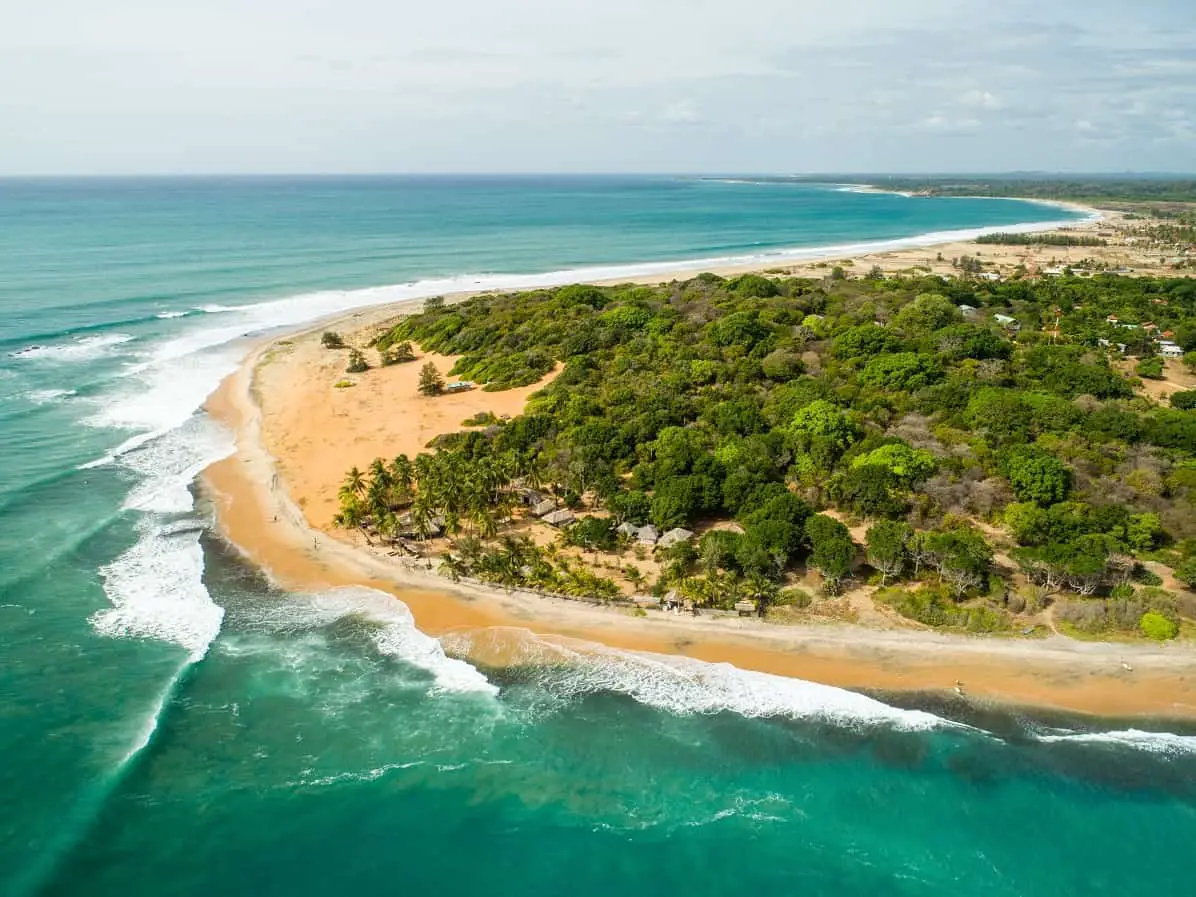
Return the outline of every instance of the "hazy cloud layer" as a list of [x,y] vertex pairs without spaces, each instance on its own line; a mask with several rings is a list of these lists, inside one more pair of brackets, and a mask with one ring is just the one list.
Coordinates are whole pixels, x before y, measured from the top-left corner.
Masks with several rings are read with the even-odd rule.
[[239,171],[730,171],[1079,169],[1190,170],[1196,167],[1196,4],[1171,0],[989,3],[925,0],[914,5],[881,0],[450,0],[427,4],[401,0],[209,0],[205,3],[50,0],[32,5],[4,0],[0,46],[0,173]]

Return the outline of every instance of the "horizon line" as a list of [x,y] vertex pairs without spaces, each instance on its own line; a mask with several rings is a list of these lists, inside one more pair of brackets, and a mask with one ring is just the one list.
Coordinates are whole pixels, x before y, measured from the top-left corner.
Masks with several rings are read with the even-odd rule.
[[1015,178],[1148,178],[1173,179],[1196,178],[1196,173],[1145,169],[1129,171],[1087,170],[1040,170],[1014,169],[1001,171],[919,171],[881,170],[784,172],[772,171],[668,171],[664,170],[592,171],[577,170],[559,171],[323,171],[295,172],[273,171],[93,172],[29,173],[0,173],[0,181],[33,180],[117,180],[148,179],[283,178],[439,178],[632,177],[723,178],[777,178],[811,180],[824,178],[863,177],[881,178],[960,177]]

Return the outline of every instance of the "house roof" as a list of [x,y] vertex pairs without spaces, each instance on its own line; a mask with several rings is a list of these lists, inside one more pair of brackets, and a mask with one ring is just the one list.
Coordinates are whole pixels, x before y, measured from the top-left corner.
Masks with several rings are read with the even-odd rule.
[[658,544],[660,547],[667,548],[682,542],[687,542],[694,537],[694,533],[683,528],[675,528],[670,530],[660,537]]
[[653,525],[649,524],[639,529],[637,533],[637,537],[640,542],[648,544],[656,544],[660,537],[659,531]]
[[542,518],[545,522],[557,527],[568,525],[576,520],[575,516],[568,510],[563,509],[555,511],[546,515]]

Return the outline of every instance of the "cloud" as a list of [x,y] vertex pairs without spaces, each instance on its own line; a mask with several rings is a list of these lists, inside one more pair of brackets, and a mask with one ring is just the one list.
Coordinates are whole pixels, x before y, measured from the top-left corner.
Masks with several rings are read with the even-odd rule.
[[667,107],[660,116],[661,120],[668,123],[681,124],[693,124],[701,121],[702,117],[697,104],[691,100],[682,100]]
[[974,89],[966,92],[959,98],[959,103],[964,106],[990,110],[1004,109],[1005,104],[1001,99],[992,93],[985,90]]
[[417,7],[385,0],[341,0],[336,4],[282,0],[161,0],[149,7],[134,0],[52,0],[27,6],[0,31],[0,115],[11,138],[0,142],[0,173],[228,171],[623,170],[693,171],[944,170],[1191,168],[1196,155],[1196,4],[1165,0],[1132,6],[1105,0],[960,5],[959,0],[922,0],[915,7],[878,0],[589,0],[442,1]]

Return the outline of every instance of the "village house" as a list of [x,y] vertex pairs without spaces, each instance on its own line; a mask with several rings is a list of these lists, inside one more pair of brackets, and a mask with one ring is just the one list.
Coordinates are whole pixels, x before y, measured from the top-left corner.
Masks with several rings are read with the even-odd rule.
[[1160,353],[1164,358],[1181,358],[1184,354],[1182,347],[1172,341],[1162,340],[1158,342]]
[[691,541],[694,537],[695,533],[683,528],[675,528],[670,530],[660,537],[657,547],[667,549],[675,545]]
[[994,314],[993,319],[996,323],[1007,329],[1015,331],[1020,330],[1020,323],[1014,318],[1010,316],[1002,314]]
[[575,522],[576,518],[570,511],[563,509],[554,511],[544,516],[543,521],[555,527],[559,528],[567,526]]

